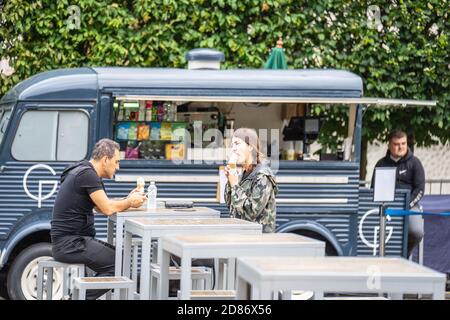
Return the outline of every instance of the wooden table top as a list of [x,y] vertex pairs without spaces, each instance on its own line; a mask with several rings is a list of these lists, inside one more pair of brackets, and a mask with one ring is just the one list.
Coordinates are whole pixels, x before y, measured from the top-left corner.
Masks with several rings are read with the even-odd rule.
[[370,273],[384,275],[398,275],[417,274],[433,276],[441,274],[433,270],[402,258],[357,257],[246,257],[239,260],[243,263],[262,273],[317,274],[365,275],[366,276]]
[[174,219],[144,218],[127,218],[125,223],[129,223],[136,224],[142,226],[162,226],[160,225],[169,226],[180,226],[191,225],[198,226],[205,225],[203,226],[214,225],[247,225],[245,226],[259,225],[256,223],[247,221],[239,219],[231,218],[209,218],[205,219],[197,218],[191,218],[187,219],[181,218]]
[[219,214],[221,213],[217,210],[206,207],[181,208],[170,208],[160,207],[153,209],[148,210],[144,207],[139,208],[130,208],[117,214],[128,214],[139,213],[156,214],[154,215],[161,214],[187,214],[185,215],[192,214]]
[[176,235],[163,237],[163,238],[173,242],[178,242],[182,244],[224,244],[237,245],[245,243],[265,244],[274,243],[282,245],[283,244],[297,244],[301,243],[308,244],[325,244],[321,241],[291,233],[266,233],[262,234],[219,234],[197,235]]

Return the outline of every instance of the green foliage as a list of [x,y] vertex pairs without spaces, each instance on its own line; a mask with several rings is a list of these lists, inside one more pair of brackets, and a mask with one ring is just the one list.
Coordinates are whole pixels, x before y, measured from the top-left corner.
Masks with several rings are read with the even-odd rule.
[[[420,99],[436,99],[439,107],[405,110],[393,110],[370,109],[366,112],[363,135],[366,140],[383,139],[389,129],[399,127],[414,131],[419,145],[433,143],[432,137],[437,137],[444,143],[450,140],[450,87],[450,33],[449,0],[418,1],[414,0],[380,1],[373,0],[370,4],[379,6],[382,29],[369,28],[366,1],[334,0],[319,0],[315,1],[297,0],[132,0],[124,1],[90,0],[68,1],[35,0],[31,1],[7,0],[0,14],[0,57],[10,57],[15,73],[9,77],[1,75],[0,96],[21,80],[43,71],[58,68],[85,66],[107,66],[186,67],[184,55],[188,50],[198,47],[212,47],[224,52],[226,59],[224,68],[261,68],[276,40],[282,35],[289,68],[337,68],[352,71],[364,79],[365,95],[374,97]],[[335,131],[340,137],[343,117],[338,113],[334,116],[336,125],[328,124],[323,141],[333,145]],[[67,8],[74,3],[80,8],[80,29],[71,29],[68,23],[71,13]]]

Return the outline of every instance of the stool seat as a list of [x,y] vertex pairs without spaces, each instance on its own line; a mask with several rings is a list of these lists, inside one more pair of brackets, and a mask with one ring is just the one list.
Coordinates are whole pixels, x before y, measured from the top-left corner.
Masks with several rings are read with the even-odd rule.
[[[46,260],[41,260],[38,264],[37,287],[37,300],[43,300],[44,284],[44,277],[45,269],[47,269],[47,274],[45,290],[47,294],[46,297],[47,300],[51,300],[53,296],[53,276],[54,268],[63,268],[62,291],[62,298],[64,299],[70,295],[70,291],[72,288],[72,282],[74,273],[79,277],[83,277],[85,272],[85,268],[84,264],[77,264],[65,263],[57,261],[52,258]],[[73,270],[76,272],[71,272]]]
[[120,292],[120,300],[132,299],[133,293],[134,283],[135,282],[126,277],[79,277],[74,279],[73,284],[73,300],[84,300],[86,296],[86,290],[103,289],[118,289]]

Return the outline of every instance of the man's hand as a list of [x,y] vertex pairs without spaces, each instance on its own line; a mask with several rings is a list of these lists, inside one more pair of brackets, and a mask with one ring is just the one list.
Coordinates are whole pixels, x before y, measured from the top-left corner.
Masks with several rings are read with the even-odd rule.
[[142,193],[138,191],[134,192],[132,191],[128,196],[129,204],[130,202],[131,207],[136,208],[141,207],[144,202],[145,201],[147,200],[146,196],[142,194]]
[[142,194],[140,195],[145,195],[144,190],[145,189],[141,189],[137,187],[131,191],[128,195],[127,198],[129,198],[132,194],[137,193]]
[[130,207],[137,208],[141,206],[146,199],[144,195],[138,192],[131,192],[129,196],[125,199],[117,200],[109,200],[104,190],[98,190],[90,194],[90,196],[95,205],[97,211],[102,213],[108,216],[113,214],[117,212],[124,211]]

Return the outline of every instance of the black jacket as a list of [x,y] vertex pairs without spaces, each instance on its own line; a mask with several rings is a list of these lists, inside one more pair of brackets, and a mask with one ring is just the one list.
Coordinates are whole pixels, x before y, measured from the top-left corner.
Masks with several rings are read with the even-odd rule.
[[[374,167],[397,167],[396,180],[396,189],[407,189],[411,191],[410,198],[410,209],[417,204],[423,196],[425,185],[425,176],[424,169],[419,159],[413,155],[412,151],[408,148],[407,154],[397,162],[391,159],[389,149],[387,152],[386,156],[378,161]],[[373,189],[374,180],[374,176],[373,174],[371,186]]]

